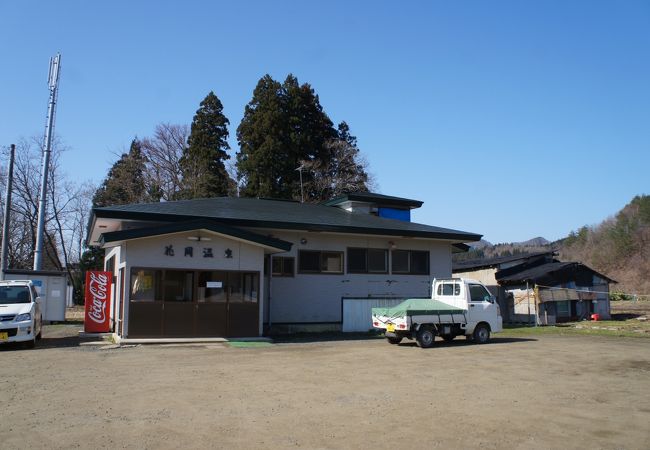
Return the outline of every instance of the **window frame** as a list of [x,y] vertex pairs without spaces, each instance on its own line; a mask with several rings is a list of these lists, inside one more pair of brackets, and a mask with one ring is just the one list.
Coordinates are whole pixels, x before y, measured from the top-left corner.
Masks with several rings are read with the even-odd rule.
[[[346,251],[348,255],[346,267],[347,273],[354,274],[389,274],[389,266],[388,249],[368,247],[369,248],[359,247],[348,247]],[[383,252],[384,257],[385,271],[370,271],[370,250],[375,251],[379,251]],[[350,270],[350,263],[351,259],[350,256],[350,250],[357,251],[363,251],[365,258],[365,270]]]
[[[323,250],[298,250],[298,262],[297,273],[302,274],[313,274],[336,275],[340,275],[344,274],[345,264],[345,257],[343,251]],[[303,253],[319,253],[319,270],[315,271],[313,270],[304,270],[302,267]],[[326,255],[333,255],[331,254],[337,255],[340,259],[340,271],[331,271],[325,270],[326,266]]]
[[[476,283],[469,283],[468,286],[469,294],[469,298],[471,303],[489,303],[490,301],[486,300],[486,296],[488,299],[492,297],[492,295],[486,287],[480,284]],[[482,299],[480,300],[474,300],[473,296],[472,295],[472,288],[474,287],[478,287],[482,289],[488,295],[483,295]]]
[[[430,250],[419,250],[401,249],[391,250],[391,260],[390,262],[391,274],[400,275],[430,275]],[[394,255],[398,252],[408,252],[408,271],[396,271],[394,268]],[[421,272],[413,272],[413,258],[414,254],[426,254],[426,270]]]
[[[271,256],[270,273],[273,278],[286,277],[295,277],[295,257],[291,256]],[[281,265],[281,272],[274,272],[274,265],[275,261],[279,261]],[[286,270],[286,262],[290,260],[292,265],[291,271]]]

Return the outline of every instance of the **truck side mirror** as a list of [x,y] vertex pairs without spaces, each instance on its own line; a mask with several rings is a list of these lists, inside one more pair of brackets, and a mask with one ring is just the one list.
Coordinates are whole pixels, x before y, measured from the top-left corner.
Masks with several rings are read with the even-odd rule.
[[35,300],[36,303],[41,304],[42,302],[42,298],[39,296],[37,296]]
[[496,301],[496,296],[492,295],[490,295],[489,302],[491,303],[495,303]]

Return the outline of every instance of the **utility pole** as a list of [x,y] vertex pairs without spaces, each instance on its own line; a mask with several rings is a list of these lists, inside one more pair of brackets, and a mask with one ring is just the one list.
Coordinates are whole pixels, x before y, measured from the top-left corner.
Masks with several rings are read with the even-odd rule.
[[0,256],[0,280],[4,280],[5,272],[7,265],[7,258],[9,238],[10,212],[12,191],[13,173],[15,150],[15,145],[11,143],[9,164],[7,178],[4,212],[4,219],[2,235],[2,244]]
[[57,54],[56,56],[50,59],[50,66],[48,82],[50,93],[49,97],[47,121],[45,136],[45,146],[43,151],[41,181],[36,240],[36,245],[34,253],[34,270],[42,270],[44,230],[45,224],[47,181],[48,175],[54,124],[54,120],[58,86],[61,55]]

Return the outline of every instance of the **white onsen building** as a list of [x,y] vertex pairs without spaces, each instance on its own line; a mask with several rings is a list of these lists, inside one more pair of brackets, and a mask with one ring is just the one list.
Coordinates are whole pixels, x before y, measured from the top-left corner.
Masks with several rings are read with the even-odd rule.
[[[410,211],[423,205],[420,201],[369,193],[354,193],[319,204],[309,204],[290,201],[244,198],[218,198],[94,208],[89,226],[88,244],[106,248],[105,269],[114,273],[111,315],[113,330],[122,337],[227,337],[258,336],[271,332],[363,329],[365,316],[370,329],[369,307],[386,299],[429,296],[433,278],[450,277],[452,273],[452,252],[466,247],[462,243],[480,240],[481,235],[410,222]],[[362,312],[361,324],[353,325],[360,313],[359,304]]]

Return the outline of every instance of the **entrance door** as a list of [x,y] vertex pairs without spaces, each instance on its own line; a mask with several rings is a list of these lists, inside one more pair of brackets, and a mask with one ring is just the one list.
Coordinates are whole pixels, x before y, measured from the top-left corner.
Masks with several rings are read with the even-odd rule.
[[229,280],[228,324],[228,336],[233,337],[257,336],[259,332],[258,326],[259,320],[259,304],[258,297],[259,275],[255,273],[229,273]]
[[131,274],[129,310],[129,337],[234,337],[257,336],[259,332],[259,273],[246,272],[202,271],[141,269],[133,268]]
[[194,327],[195,305],[193,301],[194,272],[188,271],[165,271],[162,287],[163,302],[163,335],[167,337],[189,337],[194,335]]
[[228,276],[227,272],[215,271],[210,272],[200,272],[198,277],[197,300],[197,326],[196,335],[200,337],[217,336],[227,336],[228,332],[228,293],[227,289],[228,283]]

